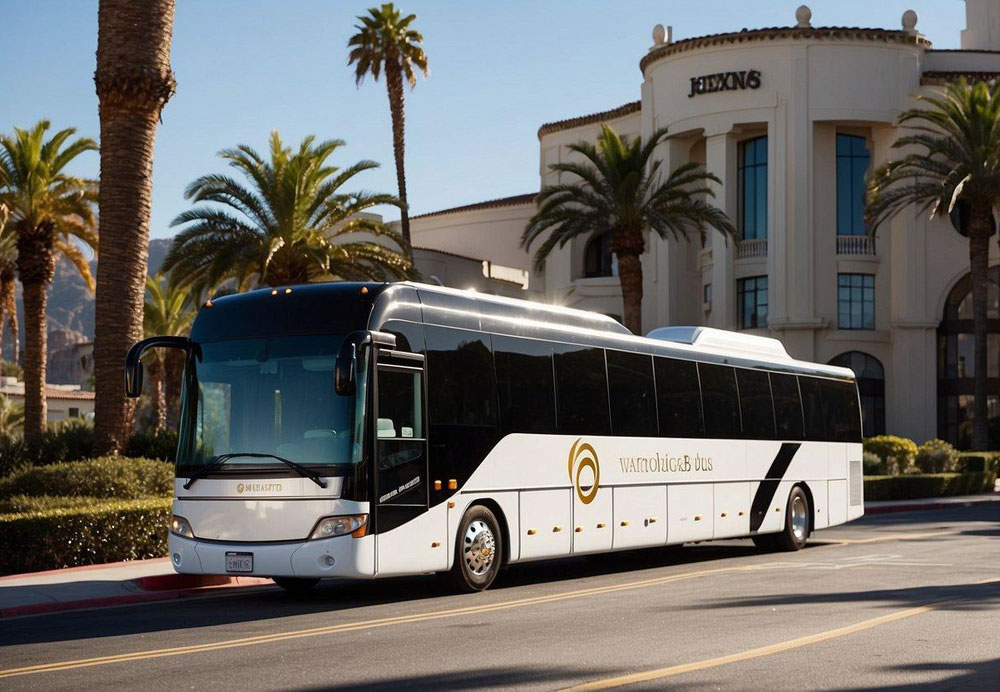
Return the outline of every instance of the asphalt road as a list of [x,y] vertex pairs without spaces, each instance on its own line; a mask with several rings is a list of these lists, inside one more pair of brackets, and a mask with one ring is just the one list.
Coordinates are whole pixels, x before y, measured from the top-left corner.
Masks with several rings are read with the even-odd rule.
[[507,570],[488,593],[451,596],[434,577],[326,583],[306,598],[274,590],[0,621],[0,689],[289,689],[529,687],[553,690],[572,686],[719,689],[1000,689],[1000,501],[939,511],[878,516],[815,534],[808,548],[795,554],[762,554],[748,541],[733,541],[532,564]]

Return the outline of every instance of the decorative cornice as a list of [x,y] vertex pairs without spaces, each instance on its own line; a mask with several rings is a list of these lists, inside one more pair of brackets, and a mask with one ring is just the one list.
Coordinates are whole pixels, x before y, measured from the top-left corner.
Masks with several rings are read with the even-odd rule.
[[539,139],[550,133],[599,122],[615,119],[640,111],[641,107],[641,101],[634,101],[612,109],[591,114],[543,124],[538,131]]
[[434,216],[438,216],[485,209],[514,206],[525,204],[534,203],[537,193],[530,193],[495,199],[480,202],[446,209],[408,217],[412,220]]
[[963,78],[973,82],[980,81],[992,81],[1000,78],[1000,71],[926,71],[921,74],[921,85],[938,86],[942,86],[947,83],[956,81]]
[[717,34],[691,38],[660,46],[652,50],[640,60],[640,70],[644,73],[649,64],[667,56],[712,46],[770,40],[863,40],[907,44],[930,49],[932,43],[922,36],[911,34],[905,31],[873,28],[841,27],[817,27],[813,28],[783,27],[774,27]]

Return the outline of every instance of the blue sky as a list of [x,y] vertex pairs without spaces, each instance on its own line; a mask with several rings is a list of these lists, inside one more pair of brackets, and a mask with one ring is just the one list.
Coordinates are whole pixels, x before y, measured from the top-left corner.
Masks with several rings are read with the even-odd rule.
[[[674,25],[674,40],[744,28],[792,25],[797,2],[756,2],[749,0],[506,0],[499,2],[404,0],[396,5],[419,16],[415,25],[424,35],[432,73],[407,95],[407,172],[411,214],[536,190],[538,183],[537,129],[541,123],[593,112],[638,99],[641,77],[637,63],[650,45],[653,24]],[[367,82],[358,89],[346,64],[346,43],[358,15],[374,3],[343,0],[177,0],[172,59],[179,89],[164,111],[156,143],[152,237],[169,237],[171,218],[188,207],[182,191],[196,176],[224,169],[214,154],[241,142],[262,149],[272,128],[294,143],[307,134],[347,140],[334,163],[347,164],[363,158],[378,160],[383,167],[356,179],[363,189],[396,192],[385,84]],[[97,24],[97,0],[0,0],[0,131],[31,124],[45,116],[57,127],[76,126],[81,134],[97,138],[99,127],[93,80]],[[899,28],[902,11],[912,8],[919,14],[918,28],[939,48],[956,48],[965,22],[962,0],[824,0],[811,2],[814,26],[857,26]],[[100,165],[96,153],[80,160],[78,173],[96,176]]]

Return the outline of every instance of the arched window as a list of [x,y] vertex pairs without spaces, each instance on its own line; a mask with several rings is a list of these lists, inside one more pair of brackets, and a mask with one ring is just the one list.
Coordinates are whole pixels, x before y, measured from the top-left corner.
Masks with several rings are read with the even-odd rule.
[[[938,435],[961,449],[969,449],[972,439],[972,423],[975,368],[971,281],[967,274],[952,288],[945,305],[943,319],[938,328]],[[1000,266],[989,269],[987,341],[987,412],[990,449],[995,448],[1000,442]]]
[[605,277],[618,276],[617,258],[612,251],[610,239],[606,234],[593,237],[587,243],[584,254],[584,278]]
[[828,364],[849,368],[854,372],[858,386],[861,404],[863,423],[863,436],[868,437],[885,433],[885,381],[883,364],[876,358],[860,351],[849,351],[836,356]]

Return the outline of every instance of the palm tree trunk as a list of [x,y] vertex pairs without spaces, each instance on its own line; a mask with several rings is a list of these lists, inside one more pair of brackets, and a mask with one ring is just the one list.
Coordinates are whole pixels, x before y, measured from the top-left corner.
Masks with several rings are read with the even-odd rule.
[[[404,161],[405,144],[404,140],[405,120],[403,79],[398,66],[392,66],[387,58],[386,65],[386,82],[392,123],[393,137],[393,145],[399,198],[402,203],[401,214],[401,232],[409,247],[411,240],[408,213]],[[408,246],[406,250],[407,255],[412,255]]]
[[47,347],[46,321],[47,283],[36,281],[22,281],[25,324],[26,348],[24,362],[25,401],[24,406],[25,419],[24,424],[25,444],[30,449],[36,449],[46,426],[46,407],[45,385],[46,381]]
[[16,301],[16,292],[14,278],[12,277],[9,282],[5,281],[3,286],[0,288],[0,292],[6,295],[9,302],[7,303],[8,322],[10,330],[12,343],[12,362],[18,365],[20,353],[20,342],[19,325]]
[[122,370],[127,349],[143,337],[142,320],[147,268],[154,140],[160,113],[177,86],[170,66],[170,49],[175,0],[100,0],[97,62],[95,82],[99,103],[101,143],[101,178],[94,359],[95,383],[95,454],[117,453],[125,444],[132,427],[135,403],[125,397],[122,385]]
[[969,231],[970,273],[973,309],[974,347],[974,386],[972,446],[974,450],[988,450],[989,440],[987,414],[987,343],[988,321],[988,259],[990,232],[988,210],[985,217],[981,210],[972,209]]
[[151,403],[153,427],[156,432],[162,432],[166,426],[166,403],[164,382],[165,370],[163,362],[164,353],[159,353],[155,360],[151,361],[147,368],[150,376],[151,394]]
[[643,279],[640,254],[618,254],[618,270],[623,302],[623,317],[624,325],[636,335],[642,335],[641,314],[641,306],[643,295]]

